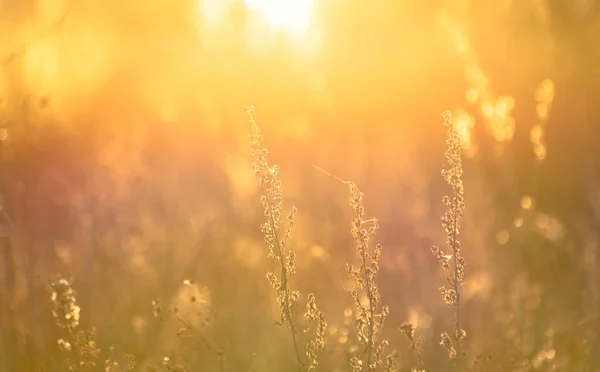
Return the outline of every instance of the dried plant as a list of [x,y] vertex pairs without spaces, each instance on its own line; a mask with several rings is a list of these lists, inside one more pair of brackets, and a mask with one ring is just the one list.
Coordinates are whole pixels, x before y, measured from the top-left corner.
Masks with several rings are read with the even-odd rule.
[[376,281],[379,268],[379,260],[382,250],[381,244],[377,244],[373,249],[370,245],[371,238],[376,234],[379,227],[377,218],[365,218],[364,194],[354,182],[344,180],[317,166],[313,165],[315,169],[349,186],[349,202],[354,214],[351,224],[351,234],[359,256],[360,266],[345,265],[350,277],[357,287],[351,293],[356,312],[355,325],[357,329],[359,343],[365,347],[364,354],[364,360],[356,356],[351,358],[350,364],[353,371],[362,371],[366,365],[367,371],[373,371],[384,365],[385,371],[395,371],[398,364],[398,357],[396,352],[392,351],[388,356],[384,357],[386,348],[390,345],[387,340],[378,341],[386,318],[389,314],[389,307],[382,304]]
[[445,154],[449,167],[442,170],[442,175],[452,190],[451,196],[443,196],[443,202],[447,209],[441,220],[447,237],[447,243],[453,254],[447,255],[437,246],[432,246],[431,251],[441,264],[444,270],[448,273],[447,280],[449,287],[445,286],[441,287],[440,291],[445,304],[453,310],[455,322],[453,337],[445,333],[441,335],[441,343],[448,351],[450,359],[454,362],[457,371],[461,371],[462,341],[467,333],[461,328],[460,307],[461,289],[464,277],[465,261],[461,254],[460,245],[458,237],[465,207],[464,202],[464,188],[462,178],[463,171],[460,140],[454,124],[451,112],[446,111],[443,113],[444,125],[448,127],[448,136],[446,141],[448,148]]
[[[201,327],[208,323],[208,319],[197,326],[191,321],[182,315],[179,309],[173,306],[166,306],[157,300],[153,300],[152,305],[153,315],[161,321],[172,319],[176,320],[181,326],[176,332],[177,337],[188,339],[190,338],[199,340],[201,345],[211,351],[217,357],[220,372],[225,370],[224,362],[225,354],[224,350],[214,343],[209,340]],[[173,371],[174,362],[172,358],[166,357],[163,360],[163,365],[166,368],[171,368]],[[192,297],[190,303],[196,302],[196,298]],[[184,284],[190,284],[190,280],[184,280]],[[202,316],[201,312],[197,311],[195,315]],[[185,362],[179,361],[180,364]]]
[[413,370],[413,372],[425,372],[424,357],[424,353],[422,343],[422,337],[416,334],[415,328],[412,324],[408,323],[403,323],[399,329],[406,337],[410,344],[410,349],[414,356],[416,360],[416,366]]
[[176,356],[165,356],[162,361],[163,371],[168,372],[191,372],[191,368],[189,364]]
[[110,349],[110,356],[105,362],[105,367],[104,372],[117,372],[134,371],[136,367],[136,363],[134,357],[131,355],[126,355],[124,364],[119,362],[115,352],[115,350],[112,346]]
[[318,356],[323,351],[325,344],[325,334],[327,323],[324,318],[324,313],[317,308],[315,295],[311,293],[308,296],[305,317],[310,323],[315,323],[316,325],[315,337],[307,343],[307,348],[306,355],[309,363],[308,367],[308,371],[313,371],[317,369],[318,365]]
[[[354,182],[342,181],[349,186],[349,202],[355,214],[351,226],[351,232],[361,265],[357,267],[350,264],[346,266],[350,276],[357,288],[351,292],[356,311],[356,319],[355,323],[358,333],[359,343],[365,346],[365,359],[367,371],[373,371],[383,365],[385,348],[390,345],[386,339],[379,342],[380,336],[385,320],[389,313],[389,307],[382,304],[376,281],[379,268],[379,259],[383,247],[378,243],[374,248],[370,249],[370,241],[379,227],[377,218],[366,219],[365,215],[364,200],[364,194]],[[354,371],[362,371],[363,361],[355,356],[352,363]]]
[[399,361],[399,355],[397,351],[393,350],[386,358],[384,371],[387,372],[394,372],[398,371]]
[[80,322],[80,307],[77,305],[76,292],[72,287],[71,280],[60,278],[51,282],[50,285],[53,291],[51,297],[54,307],[52,312],[57,325],[65,330],[65,338],[58,338],[58,345],[62,351],[71,354],[67,361],[68,365],[68,370],[77,372],[90,370],[96,367],[96,360],[100,353],[95,341],[95,329],[84,331],[79,328]]
[[[275,291],[281,312],[281,320],[275,324],[281,325],[287,324],[290,333],[299,370],[305,370],[305,364],[301,355],[298,339],[297,328],[292,311],[294,304],[300,300],[300,291],[290,289],[289,278],[296,273],[295,261],[296,253],[288,248],[287,243],[291,237],[297,211],[296,207],[292,207],[287,217],[287,226],[281,237],[281,217],[283,209],[282,182],[277,165],[269,165],[267,160],[268,150],[263,147],[263,137],[256,120],[254,107],[249,107],[247,112],[251,126],[251,152],[254,159],[252,169],[261,190],[261,202],[266,220],[260,227],[269,250],[268,257],[273,259],[279,264],[280,272],[279,276],[271,271],[266,274],[267,279]],[[314,370],[318,364],[317,359],[318,352],[323,349],[324,337],[326,325],[322,312],[317,309],[314,295],[311,292],[308,296],[306,319],[317,323],[316,338],[309,342],[306,354],[309,361],[309,370]]]

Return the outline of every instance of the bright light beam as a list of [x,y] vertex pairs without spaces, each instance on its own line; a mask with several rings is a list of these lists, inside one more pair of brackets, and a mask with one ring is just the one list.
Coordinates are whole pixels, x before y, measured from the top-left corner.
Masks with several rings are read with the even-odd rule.
[[262,15],[270,28],[274,29],[283,30],[297,36],[303,36],[311,26],[314,8],[314,0],[245,0],[246,4],[250,10],[255,11]]

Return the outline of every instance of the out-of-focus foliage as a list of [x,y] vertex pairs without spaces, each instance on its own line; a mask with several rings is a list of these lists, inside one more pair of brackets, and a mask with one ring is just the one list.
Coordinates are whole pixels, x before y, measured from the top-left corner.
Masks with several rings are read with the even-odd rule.
[[[600,368],[599,278],[600,160],[600,4],[591,0],[456,1],[390,0],[383,1],[339,0],[127,0],[0,0],[0,371],[65,371],[64,333],[53,318],[52,283],[69,274],[77,294],[80,330],[96,329],[93,342],[99,349],[97,369],[107,360],[124,368],[131,354],[139,371],[187,366],[194,371],[285,371],[294,369],[293,351],[286,328],[272,326],[280,317],[279,305],[264,275],[273,269],[259,229],[264,217],[252,172],[245,107],[255,104],[270,158],[280,166],[284,202],[298,207],[291,247],[297,256],[293,287],[305,294],[314,293],[328,325],[319,362],[322,371],[348,371],[350,355],[357,347],[352,285],[344,266],[356,258],[349,222],[353,217],[344,186],[314,169],[313,164],[357,184],[365,195],[365,209],[379,220],[378,240],[383,244],[377,290],[390,310],[382,336],[398,351],[403,371],[418,364],[404,333],[419,341],[426,370],[448,370],[447,352],[439,345],[439,334],[451,328],[453,320],[436,293],[445,278],[428,248],[445,240],[439,221],[447,191],[441,173],[446,145],[439,115],[445,108],[453,110],[464,155],[465,213],[460,239],[466,268],[462,298],[465,362],[476,370],[592,371]],[[397,330],[406,321],[415,326],[415,333]]]

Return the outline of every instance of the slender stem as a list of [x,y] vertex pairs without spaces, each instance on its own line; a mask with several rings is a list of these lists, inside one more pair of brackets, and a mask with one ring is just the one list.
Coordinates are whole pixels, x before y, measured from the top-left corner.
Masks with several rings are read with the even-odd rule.
[[79,371],[81,366],[81,355],[78,342],[76,336],[74,327],[67,325],[66,330],[67,340],[70,344],[70,348],[73,358],[74,363],[68,367],[70,368],[74,365],[77,371]]
[[[452,223],[451,242],[453,251],[454,273],[454,278],[453,282],[456,295],[455,316],[456,314],[456,330],[455,334],[456,342],[456,371],[459,372],[461,371],[460,363],[461,351],[460,306],[460,292],[459,271],[457,241],[457,230],[458,216],[455,215],[452,219]],[[456,190],[453,191],[452,206],[452,211],[458,211],[459,206],[457,205],[458,196]]]
[[276,242],[281,269],[281,286],[284,292],[285,300],[284,315],[288,323],[288,326],[292,339],[297,361],[299,365],[299,370],[303,371],[303,364],[296,337],[296,331],[290,307],[291,298],[287,284],[288,278],[284,260],[283,252],[277,231],[277,227],[274,223],[272,216],[271,218],[271,224],[274,229],[274,234]]
[[[363,253],[361,254],[362,262],[362,267],[364,272],[365,280],[366,287],[367,297],[369,301],[369,329],[367,351],[367,371],[371,371],[371,364],[372,350],[374,334],[374,320],[375,310],[373,304],[374,302],[372,296],[371,286],[371,282],[367,271],[366,252],[367,242],[365,241],[360,233],[360,228],[358,234],[359,239]],[[357,212],[357,218],[360,224],[363,222],[360,218],[358,211]]]
[[364,255],[363,255],[362,259],[365,272],[365,276],[367,289],[367,296],[369,300],[369,309],[370,313],[369,320],[369,335],[367,351],[367,370],[370,371],[371,369],[371,358],[373,342],[374,326],[374,310],[372,302],[373,302],[371,297],[370,290],[370,286],[371,288],[369,277],[366,271],[366,259]]

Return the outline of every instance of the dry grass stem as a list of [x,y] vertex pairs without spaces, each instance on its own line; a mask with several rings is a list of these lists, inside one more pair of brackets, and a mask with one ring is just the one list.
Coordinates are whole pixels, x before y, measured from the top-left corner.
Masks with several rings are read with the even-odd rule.
[[[292,206],[287,217],[287,225],[281,238],[281,218],[283,209],[282,182],[277,165],[269,165],[267,160],[268,150],[263,147],[263,137],[256,121],[254,107],[249,107],[247,111],[251,127],[251,150],[254,161],[252,165],[253,172],[258,181],[261,192],[261,202],[266,220],[260,227],[269,250],[268,257],[274,259],[279,265],[280,271],[279,276],[269,271],[266,276],[270,284],[276,292],[281,312],[281,321],[276,324],[287,324],[292,341],[296,359],[299,370],[303,371],[306,367],[300,351],[296,322],[293,316],[293,307],[300,299],[300,291],[290,289],[289,278],[296,273],[295,259],[297,254],[288,247],[288,242],[291,237],[297,211],[296,207]],[[318,364],[317,356],[324,347],[324,335],[327,324],[324,319],[323,313],[317,309],[315,297],[312,293],[308,295],[307,311],[304,315],[308,321],[316,323],[316,332],[315,339],[308,342],[306,354],[308,361],[308,370],[312,371],[316,369]]]
[[454,364],[457,371],[461,371],[462,341],[467,334],[461,327],[461,320],[460,311],[461,289],[464,278],[465,261],[461,254],[460,244],[458,238],[465,207],[464,200],[464,188],[462,178],[463,172],[460,140],[454,124],[451,112],[446,110],[443,114],[444,124],[448,129],[447,143],[448,148],[445,154],[448,165],[441,173],[452,190],[451,196],[443,196],[443,202],[447,209],[441,220],[447,238],[446,242],[452,251],[450,255],[446,255],[438,246],[432,246],[431,251],[448,274],[447,278],[448,286],[441,287],[440,291],[445,304],[453,310],[455,321],[455,328],[452,337],[446,333],[441,335],[441,345],[447,349],[450,357]]

